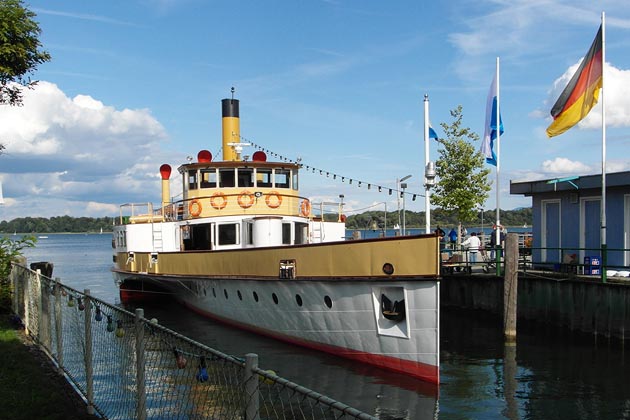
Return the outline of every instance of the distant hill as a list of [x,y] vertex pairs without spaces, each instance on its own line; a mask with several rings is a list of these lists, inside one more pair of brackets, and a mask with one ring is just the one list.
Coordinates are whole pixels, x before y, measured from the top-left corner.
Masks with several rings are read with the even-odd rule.
[[[11,234],[15,232],[24,233],[74,233],[97,232],[111,232],[114,218],[110,217],[95,218],[85,217],[76,218],[68,216],[60,216],[49,218],[38,218],[26,217],[0,222],[0,233]],[[375,223],[378,228],[384,227],[385,216],[383,211],[368,211],[363,213],[348,216],[346,223],[347,229],[373,229]],[[501,224],[508,227],[515,226],[532,225],[532,208],[520,208],[518,209],[501,211]],[[432,209],[431,214],[431,226],[439,225],[444,228],[456,226],[458,222],[452,212],[447,212],[441,209]],[[425,212],[414,212],[406,210],[405,214],[406,228],[421,228],[425,226]],[[387,215],[387,225],[393,227],[399,220],[397,211],[389,211]],[[484,225],[492,225],[495,219],[495,212],[488,210],[483,213]],[[481,212],[477,220],[466,225],[470,226],[481,226]]]
[[0,221],[0,233],[11,234],[15,232],[22,233],[75,233],[98,232],[111,232],[114,218],[110,217],[95,218],[85,217],[76,218],[68,216],[61,216],[49,218],[35,218],[29,217],[21,218],[17,218],[10,221]]

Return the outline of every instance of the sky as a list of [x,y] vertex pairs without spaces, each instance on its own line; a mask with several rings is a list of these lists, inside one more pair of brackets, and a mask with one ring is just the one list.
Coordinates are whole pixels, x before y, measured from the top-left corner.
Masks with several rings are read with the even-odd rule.
[[[53,59],[39,67],[31,77],[39,82],[36,89],[25,91],[23,107],[0,106],[0,142],[7,146],[0,163],[4,202],[0,207],[0,221],[23,217],[83,216],[94,217],[119,215],[119,204],[161,202],[159,167],[165,162],[176,168],[204,148],[220,157],[221,137],[221,99],[230,97],[232,86],[240,103],[240,129],[242,138],[281,156],[323,170],[323,174],[301,171],[300,194],[317,201],[338,201],[343,193],[346,213],[398,208],[395,196],[366,187],[367,183],[395,188],[398,179],[409,175],[407,192],[419,194],[415,201],[407,194],[405,209],[424,212],[424,95],[429,95],[430,120],[439,137],[445,137],[440,124],[453,122],[450,111],[462,105],[464,125],[483,138],[487,95],[500,57],[500,105],[505,130],[500,145],[499,205],[503,210],[531,206],[531,198],[509,194],[510,182],[602,173],[601,101],[579,125],[551,140],[544,133],[551,121],[549,110],[590,47],[605,11],[605,48],[606,160],[608,173],[630,170],[630,13],[626,0],[468,0],[438,1],[292,0],[246,1],[166,0],[54,1],[34,0],[25,2],[42,29],[40,40]],[[490,165],[492,189],[483,208],[496,208],[496,173]],[[181,182],[175,169],[170,188],[173,196],[181,193]],[[438,143],[430,142],[430,161],[438,159]],[[326,171],[346,177],[345,183],[325,176]]]

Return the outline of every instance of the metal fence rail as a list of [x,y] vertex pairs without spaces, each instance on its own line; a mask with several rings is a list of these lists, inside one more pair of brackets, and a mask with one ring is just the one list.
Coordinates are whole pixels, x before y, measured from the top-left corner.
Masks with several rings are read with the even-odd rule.
[[376,419],[367,414],[259,368],[256,354],[248,354],[244,360],[225,354],[194,341],[145,318],[141,308],[134,314],[90,296],[89,290],[81,292],[62,284],[59,279],[52,279],[15,263],[11,272],[14,312],[22,318],[27,332],[74,385],[86,402],[88,411],[109,419],[241,419],[245,420],[284,419]]

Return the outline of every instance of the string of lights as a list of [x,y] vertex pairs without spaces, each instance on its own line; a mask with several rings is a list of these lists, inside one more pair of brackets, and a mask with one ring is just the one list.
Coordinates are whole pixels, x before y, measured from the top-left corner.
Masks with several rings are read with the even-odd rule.
[[417,197],[425,197],[425,195],[420,193],[409,192],[376,184],[372,182],[368,182],[338,174],[309,165],[305,165],[300,158],[294,160],[265,148],[241,136],[239,136],[241,140],[249,144],[253,147],[281,161],[297,164],[314,174],[318,174],[334,180],[340,180],[343,184],[347,179],[349,185],[353,185],[353,182],[359,188],[366,186],[368,190],[372,190],[373,188],[380,193],[387,193],[391,196],[395,191],[401,199],[405,195],[415,201]]

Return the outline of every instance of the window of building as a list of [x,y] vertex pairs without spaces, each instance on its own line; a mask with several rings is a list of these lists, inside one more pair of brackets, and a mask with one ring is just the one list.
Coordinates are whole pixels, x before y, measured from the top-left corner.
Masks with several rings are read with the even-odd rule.
[[220,169],[219,172],[219,184],[221,188],[228,187],[235,187],[235,170],[231,168],[227,169]]
[[217,188],[217,176],[216,169],[202,169],[200,173],[201,183],[201,188]]
[[246,235],[246,243],[249,245],[253,245],[253,223],[251,222],[247,222],[245,223]]
[[289,170],[281,169],[277,169],[275,170],[274,179],[275,187],[278,188],[289,188],[290,182],[290,175],[291,171]]

